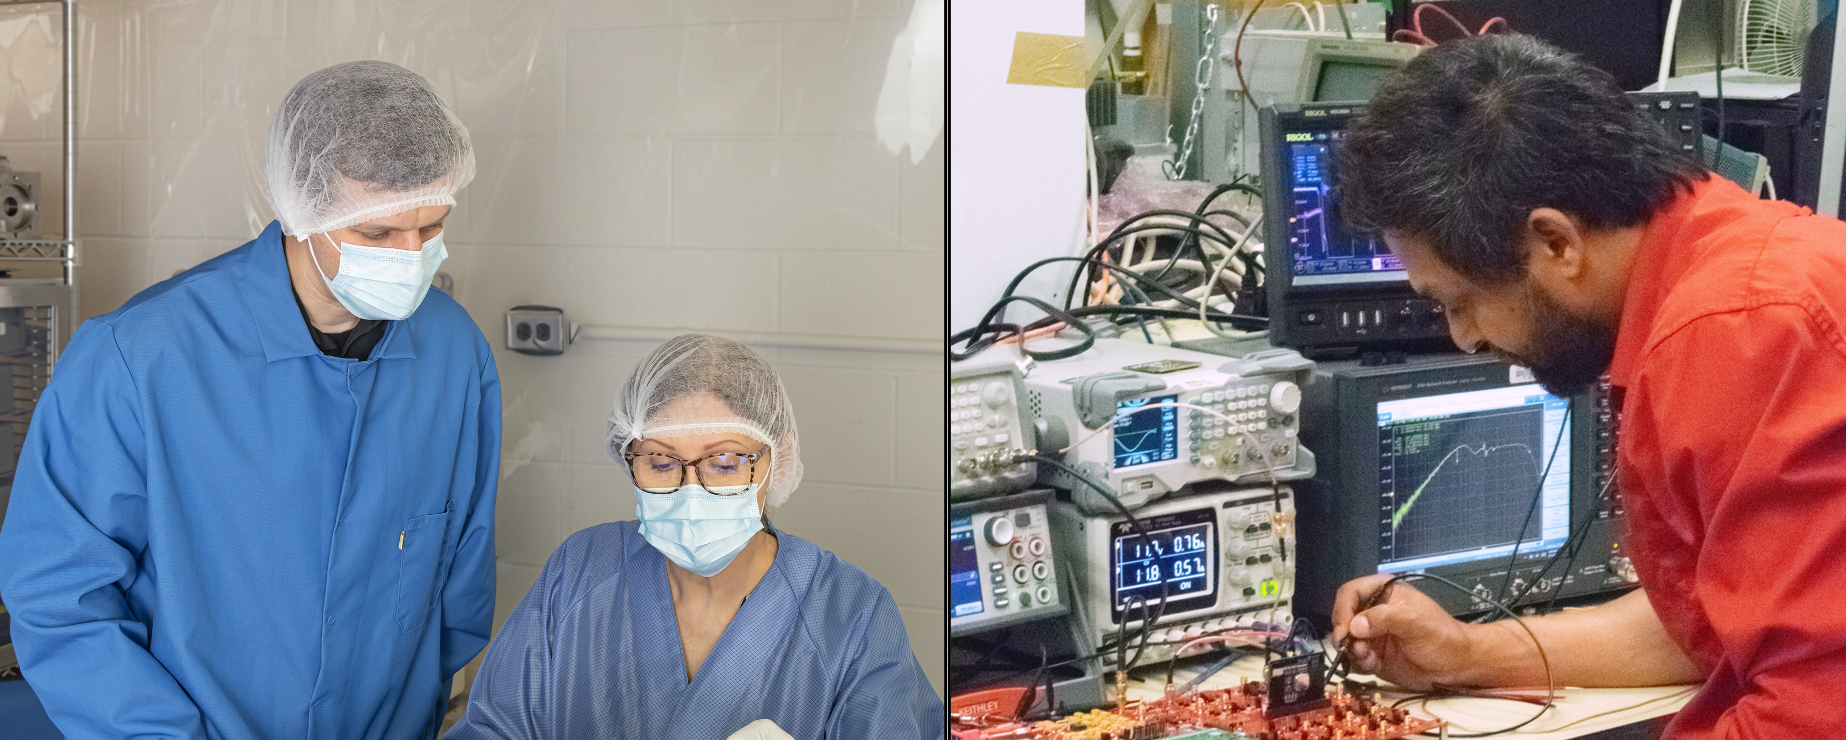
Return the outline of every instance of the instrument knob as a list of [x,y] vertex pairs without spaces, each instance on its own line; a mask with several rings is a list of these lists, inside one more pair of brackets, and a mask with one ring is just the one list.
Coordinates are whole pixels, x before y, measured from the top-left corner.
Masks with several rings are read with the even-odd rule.
[[1005,383],[998,381],[994,381],[986,384],[982,392],[982,398],[989,407],[997,409],[1005,405],[1010,396],[1009,389]]
[[996,516],[987,521],[984,528],[985,539],[993,546],[1005,546],[1012,542],[1015,536],[1015,529],[1011,519],[1004,516]]
[[1301,392],[1299,386],[1289,381],[1283,381],[1275,384],[1271,389],[1269,395],[1270,406],[1276,411],[1283,414],[1293,414],[1299,409],[1301,400]]

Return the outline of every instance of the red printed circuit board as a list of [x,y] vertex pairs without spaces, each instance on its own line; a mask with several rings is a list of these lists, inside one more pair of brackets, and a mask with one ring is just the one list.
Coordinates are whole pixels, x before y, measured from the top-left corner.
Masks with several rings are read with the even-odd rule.
[[1207,690],[1130,703],[1115,712],[1093,711],[1037,723],[1004,723],[986,727],[969,727],[958,721],[953,737],[957,740],[1153,740],[1165,738],[1249,738],[1259,740],[1392,740],[1441,728],[1440,721],[1411,716],[1408,712],[1332,688],[1326,694],[1331,703],[1323,708],[1282,717],[1267,718],[1264,684],[1248,681],[1235,689]]

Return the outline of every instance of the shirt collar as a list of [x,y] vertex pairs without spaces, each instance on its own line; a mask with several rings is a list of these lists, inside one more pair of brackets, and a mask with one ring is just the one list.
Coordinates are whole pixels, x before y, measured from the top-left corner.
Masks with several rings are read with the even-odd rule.
[[1688,233],[1689,221],[1743,191],[1721,177],[1709,176],[1704,182],[1694,183],[1690,193],[1682,192],[1647,221],[1629,277],[1629,282],[1617,331],[1615,350],[1609,371],[1611,385],[1624,387],[1629,386],[1661,305],[1694,261],[1687,252],[1695,235]]
[[[273,220],[254,241],[251,253],[243,268],[242,282],[263,347],[266,362],[305,356],[317,356],[322,354],[312,340],[296,300],[289,274],[279,222]],[[388,359],[415,359],[414,333],[410,325],[415,317],[393,322],[371,355],[371,360]]]

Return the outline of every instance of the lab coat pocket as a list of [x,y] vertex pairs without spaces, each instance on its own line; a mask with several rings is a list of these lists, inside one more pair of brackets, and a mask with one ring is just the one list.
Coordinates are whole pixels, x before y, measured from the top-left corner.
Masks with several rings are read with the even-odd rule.
[[399,534],[399,571],[396,618],[402,632],[407,633],[422,627],[437,588],[444,555],[448,520],[453,509],[452,504],[442,512],[409,518]]

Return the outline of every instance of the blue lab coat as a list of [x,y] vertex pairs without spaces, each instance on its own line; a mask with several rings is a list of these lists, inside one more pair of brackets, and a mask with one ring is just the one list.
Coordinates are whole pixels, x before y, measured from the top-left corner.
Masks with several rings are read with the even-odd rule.
[[471,689],[467,711],[445,740],[582,738],[652,740],[721,740],[756,719],[769,718],[797,740],[933,740],[944,735],[944,708],[916,661],[897,607],[886,589],[860,569],[798,537],[778,531],[778,553],[689,685],[663,555],[640,536],[637,521],[620,521],[578,531],[553,553],[537,580],[497,634]]
[[366,362],[330,357],[316,350],[292,293],[278,225],[272,223],[256,240],[141,292],[119,309],[82,324],[59,361],[30,424],[0,541],[0,581],[22,669],[67,738],[238,738],[337,740],[434,737],[450,676],[480,651],[489,638],[495,582],[491,531],[500,433],[498,379],[488,346],[465,310],[435,289],[410,318],[393,322]]

